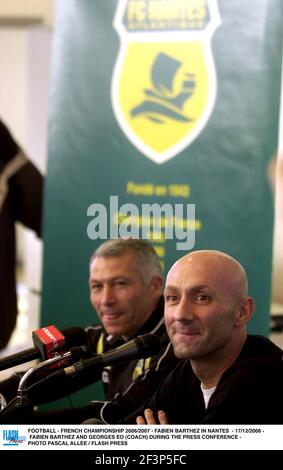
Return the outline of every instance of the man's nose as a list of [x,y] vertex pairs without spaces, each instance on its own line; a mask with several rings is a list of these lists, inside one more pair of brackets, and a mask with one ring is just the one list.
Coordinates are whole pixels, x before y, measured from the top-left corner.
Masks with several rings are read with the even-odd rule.
[[180,301],[176,307],[174,314],[174,320],[177,321],[189,321],[194,319],[193,308],[190,302],[185,297],[180,300]]
[[102,291],[101,302],[104,305],[110,305],[114,303],[115,302],[115,298],[114,289],[110,286],[104,286]]

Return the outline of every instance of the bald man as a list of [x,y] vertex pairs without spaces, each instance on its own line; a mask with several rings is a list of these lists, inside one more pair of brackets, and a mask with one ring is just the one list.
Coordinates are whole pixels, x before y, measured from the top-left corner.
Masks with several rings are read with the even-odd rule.
[[[259,336],[247,335],[246,327],[255,309],[254,300],[248,294],[248,284],[245,270],[236,260],[222,252],[204,250],[190,253],[176,262],[168,273],[164,295],[165,299],[165,320],[168,333],[174,348],[175,355],[182,360],[159,388],[153,398],[146,403],[143,414],[136,419],[137,424],[173,423],[171,424],[283,424],[283,373],[282,350],[266,338]],[[123,421],[130,424],[136,417],[132,415]]]

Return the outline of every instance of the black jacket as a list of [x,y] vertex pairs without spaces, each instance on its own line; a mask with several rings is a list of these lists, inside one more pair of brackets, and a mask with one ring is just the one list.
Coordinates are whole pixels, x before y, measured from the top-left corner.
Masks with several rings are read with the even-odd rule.
[[17,305],[15,271],[15,222],[19,221],[29,228],[33,230],[39,235],[41,226],[42,195],[43,191],[43,178],[31,162],[25,157],[7,129],[0,120],[0,326],[0,349],[4,348],[7,344],[15,327],[17,314]]
[[[144,401],[153,395],[157,387],[174,368],[179,361],[175,356],[165,329],[163,311],[164,306],[163,298],[160,298],[158,305],[148,320],[135,335],[135,337],[141,334],[153,333],[159,336],[162,346],[160,351],[150,358],[139,360],[130,360],[115,364],[105,370],[98,369],[96,373],[89,374],[83,379],[79,373],[68,387],[69,394],[102,378],[104,384],[106,401],[93,401],[84,407],[80,408],[57,410],[52,410],[48,412],[41,412],[26,410],[5,409],[0,416],[0,423],[16,423],[20,424],[37,423],[50,423],[57,424],[78,423],[91,418],[96,418],[106,423],[116,423],[131,413],[144,403]],[[97,325],[87,328],[88,346],[93,353],[102,353],[113,349],[124,343],[124,339],[117,337],[109,339],[101,325]],[[55,386],[46,388],[43,382],[42,394],[37,391],[31,402],[35,405],[41,403],[40,400],[47,392],[48,402],[66,395],[66,390],[62,387]],[[6,383],[2,382],[0,390],[6,397],[11,397],[11,391],[9,387],[12,379],[8,379]],[[15,384],[13,383],[13,396],[15,396]],[[18,383],[18,376],[14,382]]]
[[199,380],[194,373],[189,360],[182,360],[159,388],[155,395],[137,411],[120,422],[127,423],[135,423],[136,416],[143,414],[144,408],[151,408],[155,413],[159,410],[165,410],[170,424],[283,424],[283,372],[282,351],[265,337],[249,335],[237,360],[222,376],[208,404],[208,408],[205,407]]
[[[104,385],[105,397],[106,402],[100,402],[95,401],[90,404],[92,410],[89,412],[94,416],[101,419],[106,423],[117,423],[117,421],[130,413],[137,408],[149,397],[153,394],[160,383],[176,365],[179,361],[174,355],[172,346],[170,345],[164,322],[164,305],[163,298],[161,298],[154,312],[147,321],[135,335],[136,336],[149,333],[157,335],[161,341],[162,347],[158,353],[150,358],[125,361],[104,369],[102,372],[102,380]],[[101,324],[87,329],[89,341],[89,346],[95,354],[109,351],[125,343],[123,339],[118,337],[112,338],[108,337]]]

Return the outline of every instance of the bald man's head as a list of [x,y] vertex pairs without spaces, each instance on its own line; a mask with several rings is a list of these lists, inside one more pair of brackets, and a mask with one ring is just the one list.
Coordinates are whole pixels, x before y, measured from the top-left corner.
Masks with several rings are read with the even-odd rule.
[[169,271],[167,276],[166,285],[168,284],[176,271],[184,273],[184,276],[189,275],[191,271],[198,273],[206,279],[208,278],[212,281],[222,284],[228,289],[230,298],[232,295],[237,300],[246,296],[248,291],[248,282],[246,273],[242,265],[236,260],[234,258],[223,252],[214,250],[199,250],[188,254],[178,260],[175,263]]
[[246,272],[239,262],[230,256],[220,251],[203,250],[190,253],[178,260],[170,270],[167,276],[165,290],[165,318],[166,326],[177,357],[198,358],[222,350],[232,349],[242,344],[246,336],[246,325],[254,311],[254,303],[252,298],[247,296],[248,285]]

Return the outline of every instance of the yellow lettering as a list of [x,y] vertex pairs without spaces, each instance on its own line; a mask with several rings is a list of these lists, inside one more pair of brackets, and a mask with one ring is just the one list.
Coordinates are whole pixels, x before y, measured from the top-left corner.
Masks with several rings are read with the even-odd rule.
[[189,197],[190,193],[190,186],[188,185],[175,185],[171,184],[170,186],[169,184],[169,195],[175,197],[181,197],[185,198]]
[[195,7],[194,12],[194,19],[197,20],[204,20],[206,15],[206,6],[204,2],[198,2]]
[[128,194],[141,195],[152,196],[154,193],[154,188],[153,184],[149,183],[141,184],[137,184],[131,181],[129,181],[128,183],[127,181],[127,186],[126,190]]
[[133,1],[128,4],[127,13],[127,17],[129,22],[136,21],[144,21],[146,17],[145,8],[145,2],[143,1]]
[[148,16],[149,20],[155,20],[159,21],[166,20],[173,20],[178,19],[179,15],[178,11],[179,5],[179,1],[173,1],[169,3],[165,1],[159,1],[161,0],[157,1],[150,2],[148,10]]
[[158,196],[163,196],[167,195],[167,187],[165,186],[156,186],[155,189],[155,195]]

